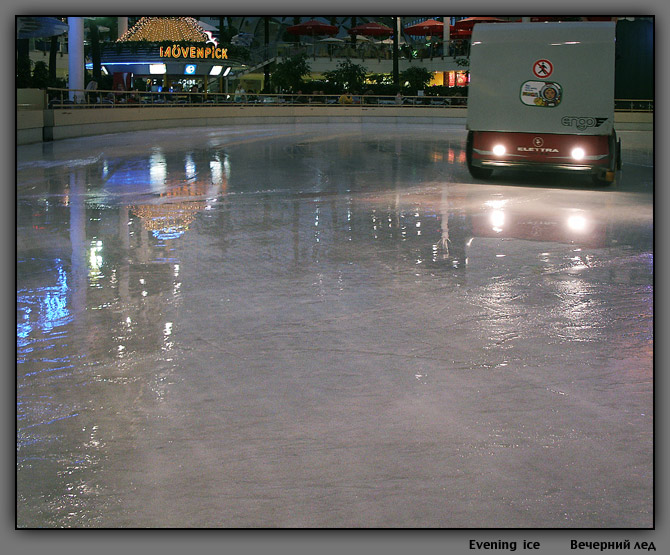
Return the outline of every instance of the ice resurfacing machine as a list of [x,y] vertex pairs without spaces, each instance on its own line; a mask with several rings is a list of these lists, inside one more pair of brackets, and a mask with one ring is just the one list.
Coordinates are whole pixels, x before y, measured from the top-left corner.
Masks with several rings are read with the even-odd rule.
[[615,22],[566,22],[562,23],[493,23],[475,25],[472,36],[468,101],[466,158],[469,171],[474,178],[489,178],[494,168],[583,172],[590,173],[598,184],[611,184],[621,166],[621,146],[614,130]]

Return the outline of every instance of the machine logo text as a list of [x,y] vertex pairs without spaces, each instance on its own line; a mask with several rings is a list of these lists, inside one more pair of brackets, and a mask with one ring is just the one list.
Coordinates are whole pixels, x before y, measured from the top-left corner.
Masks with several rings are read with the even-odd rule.
[[609,118],[597,117],[586,117],[568,116],[564,116],[561,120],[562,125],[568,127],[575,127],[579,130],[583,130],[592,127],[599,127]]
[[559,151],[558,149],[552,148],[529,147],[523,147],[519,146],[521,147],[517,147],[517,151],[522,152],[529,152],[550,153],[558,153]]

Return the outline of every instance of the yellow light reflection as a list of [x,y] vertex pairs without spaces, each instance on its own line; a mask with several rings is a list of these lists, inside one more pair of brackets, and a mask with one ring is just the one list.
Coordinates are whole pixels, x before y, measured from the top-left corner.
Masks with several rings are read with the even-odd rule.
[[102,275],[101,269],[103,262],[102,252],[103,246],[102,241],[97,240],[93,240],[89,249],[89,276],[94,284]]

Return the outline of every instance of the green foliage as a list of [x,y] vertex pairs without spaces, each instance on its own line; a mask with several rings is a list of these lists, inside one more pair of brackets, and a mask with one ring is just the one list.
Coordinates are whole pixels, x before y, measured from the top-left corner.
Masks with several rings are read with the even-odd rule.
[[348,90],[354,92],[361,92],[364,88],[367,71],[365,67],[359,64],[355,64],[348,59],[339,63],[335,70],[329,71],[324,73],[325,78],[330,82],[334,83],[341,91]]
[[409,88],[414,96],[418,90],[424,90],[430,81],[432,76],[431,72],[424,67],[413,66],[400,73],[400,79],[402,83],[409,82]]
[[398,87],[391,83],[367,83],[363,92],[369,94],[384,96],[395,96],[398,91]]
[[17,61],[17,65],[16,88],[29,88],[31,85],[31,72],[30,61],[28,58],[27,60],[19,58]]
[[[232,17],[219,17],[218,35],[218,39],[220,43],[230,43],[233,37],[239,33],[239,29],[234,25]],[[226,20],[224,24],[224,19]]]
[[50,86],[51,86],[49,74],[49,69],[46,63],[42,61],[39,61],[35,63],[32,76],[32,88],[45,89]]
[[281,62],[277,63],[271,77],[272,85],[277,89],[294,92],[301,90],[304,85],[304,77],[310,74],[311,70],[307,60],[307,55],[303,53],[288,58]]
[[329,95],[340,94],[341,90],[333,83],[320,80],[311,80],[305,82],[301,90],[306,94],[312,94],[318,91],[324,94]]
[[467,96],[467,87],[452,87],[436,85],[426,87],[425,92],[426,96],[439,96],[458,97],[462,97]]
[[[95,80],[98,83],[97,90],[106,90],[108,91],[113,89],[113,75],[110,74],[106,75],[101,75],[96,79],[87,72],[85,81],[87,86],[91,80]],[[136,80],[136,84],[137,82],[140,80]]]
[[31,61],[29,55],[29,39],[17,39],[17,53],[16,76],[16,88],[26,88],[30,87],[31,77]]
[[369,74],[368,79],[372,84],[379,85],[392,84],[392,74],[385,74]]

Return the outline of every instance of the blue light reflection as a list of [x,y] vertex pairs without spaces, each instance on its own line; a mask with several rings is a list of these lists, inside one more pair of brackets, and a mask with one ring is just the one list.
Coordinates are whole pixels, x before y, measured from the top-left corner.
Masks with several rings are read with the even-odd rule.
[[19,312],[17,319],[17,338],[19,346],[27,346],[28,338],[37,328],[46,334],[55,328],[67,324],[71,319],[71,312],[68,306],[68,285],[67,274],[60,259],[55,259],[56,285],[28,290],[19,290],[17,297],[17,308]]

